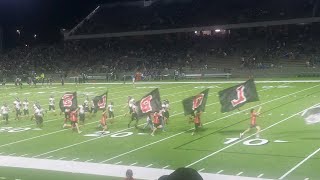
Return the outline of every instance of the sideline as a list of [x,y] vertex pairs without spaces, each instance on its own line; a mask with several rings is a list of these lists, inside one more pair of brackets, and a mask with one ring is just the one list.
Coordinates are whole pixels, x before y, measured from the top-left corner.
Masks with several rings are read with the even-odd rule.
[[[123,178],[127,169],[132,169],[134,173],[134,177],[138,179],[150,180],[157,179],[163,175],[167,175],[173,172],[175,170],[166,169],[150,168],[134,166],[116,165],[85,162],[70,161],[58,160],[44,159],[40,159],[20,157],[4,156],[0,156],[0,160],[1,164],[0,166],[7,167],[23,168],[43,170],[47,170],[65,172],[86,174],[107,176],[118,177]],[[200,173],[204,180],[211,180],[215,179],[224,180],[268,180],[266,179],[249,177],[235,176],[226,175],[218,174],[204,173]]]

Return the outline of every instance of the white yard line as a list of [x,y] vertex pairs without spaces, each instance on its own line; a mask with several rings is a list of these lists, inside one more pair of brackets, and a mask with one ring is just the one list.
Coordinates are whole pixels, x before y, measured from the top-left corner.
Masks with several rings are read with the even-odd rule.
[[131,166],[133,166],[139,163],[136,162],[131,164],[129,165]]
[[296,165],[292,168],[279,178],[280,180],[283,179],[291,173],[305,162],[313,156],[320,151],[320,148],[318,148],[318,149],[309,155],[304,159],[301,161]]
[[219,174],[223,172],[225,170],[221,170],[216,173]]
[[117,165],[123,162],[121,161],[118,162],[113,164]]
[[171,165],[167,165],[167,166],[162,167],[162,169],[165,169],[169,167]]
[[206,169],[204,168],[201,169],[197,171],[200,172],[201,172]]
[[16,154],[17,153],[11,153],[13,154],[9,154],[8,156],[12,156]]
[[[294,94],[295,94],[306,91],[307,90],[320,86],[320,85],[318,85],[298,91],[294,93],[293,93],[268,101],[255,106],[242,110],[231,114],[217,119],[213,121],[208,122],[203,124],[204,125],[210,124],[216,122],[234,115],[236,115],[240,113],[259,106],[275,101],[286,97],[291,96]],[[191,128],[191,129],[184,131],[181,132],[159,140],[148,144],[135,149],[129,151],[118,155],[111,158],[107,159],[103,161],[100,162],[103,163],[111,160],[128,154],[150,146],[166,140],[177,136],[185,133],[189,131],[194,129],[195,128]],[[208,104],[207,106],[209,106]]]
[[243,172],[239,172],[239,173],[235,175],[240,176],[242,173],[243,175]]
[[94,160],[92,159],[88,159],[90,160],[86,160],[85,162],[90,162]]
[[[251,134],[253,135],[250,135],[235,142],[210,154],[190,164],[185,167],[189,167],[194,165],[200,162],[217,154],[224,150],[229,148],[233,146],[250,138],[254,136],[255,136],[255,134]],[[300,114],[306,110],[301,110],[303,111],[300,111],[288,117],[273,124],[265,128],[260,131],[261,132],[265,131],[279,124],[288,120],[289,119],[290,119],[295,116]]]
[[265,174],[261,174],[256,177],[260,178]]
[[150,164],[144,167],[146,167],[147,168],[152,166],[154,164]]
[[24,154],[19,157],[24,157],[28,155],[29,154]]
[[47,156],[49,157],[45,157],[45,159],[49,159],[53,157],[54,156]]
[[57,160],[60,160],[65,159],[67,157],[62,157]]
[[[4,147],[19,143],[28,141],[42,137],[43,137],[54,134],[69,130],[71,129],[63,129],[61,130],[60,130],[49,133],[44,134],[37,136],[32,137],[25,139],[13,142],[1,145],[0,146],[0,147]],[[88,123],[86,125],[96,124],[97,123],[95,120],[94,122]],[[115,118],[123,116],[123,114],[121,115],[115,116]],[[172,102],[171,104],[179,102],[182,102],[180,101],[175,101],[177,102]],[[166,89],[170,89],[172,88],[168,88]],[[29,124],[28,126],[30,126]]]
[[80,158],[75,158],[70,161],[75,161],[79,159]]

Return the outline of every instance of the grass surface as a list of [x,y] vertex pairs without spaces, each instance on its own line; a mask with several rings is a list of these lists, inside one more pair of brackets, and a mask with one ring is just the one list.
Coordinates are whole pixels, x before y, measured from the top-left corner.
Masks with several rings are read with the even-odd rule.
[[[134,166],[146,166],[150,164],[155,168],[161,168],[167,166],[170,170],[189,165],[193,168],[199,170],[205,168],[202,172],[216,173],[222,170],[221,174],[234,175],[242,172],[241,176],[247,176],[256,177],[262,174],[264,178],[279,178],[306,157],[320,147],[319,140],[319,133],[320,125],[307,126],[299,115],[293,115],[319,102],[320,92],[320,83],[262,83],[257,84],[260,101],[247,104],[237,111],[221,114],[218,99],[217,92],[234,84],[190,84],[137,85],[134,89],[130,84],[122,85],[71,85],[47,87],[25,87],[21,89],[11,86],[0,90],[1,103],[6,102],[12,106],[15,97],[28,98],[31,105],[36,100],[47,109],[49,96],[54,94],[57,110],[59,99],[64,92],[71,91],[78,91],[78,102],[82,103],[86,95],[93,97],[101,94],[108,89],[108,102],[113,101],[115,105],[115,122],[109,125],[111,134],[118,131],[127,132],[133,132],[130,136],[118,138],[108,136],[102,137],[89,137],[83,136],[99,131],[98,127],[101,111],[94,117],[87,115],[85,125],[81,127],[83,134],[78,134],[68,129],[62,129],[64,117],[52,112],[45,113],[43,129],[39,131],[33,130],[35,123],[28,118],[23,118],[19,121],[14,120],[14,112],[10,113],[10,123],[6,126],[3,121],[0,127],[27,128],[32,129],[20,132],[0,132],[0,153],[6,155],[42,158],[71,160],[79,157],[78,161],[104,162],[112,164],[122,161],[121,164],[126,165],[138,163]],[[138,135],[143,131],[133,128],[127,129],[129,117],[122,116],[128,111],[124,106],[129,94],[137,100],[156,87],[160,88],[161,98],[170,100],[170,120],[165,132],[157,132],[154,137],[149,135],[149,131],[145,131],[146,135]],[[202,117],[203,127],[199,134],[191,136],[193,124],[189,124],[184,116],[181,101],[185,98],[202,91],[206,86],[210,88],[206,111]],[[262,128],[269,128],[261,133],[261,138],[268,140],[268,144],[257,146],[244,145],[243,141],[254,139],[254,136],[237,143],[226,145],[227,138],[237,138],[241,132],[247,128],[250,122],[249,117],[250,108],[262,103],[262,115],[257,121]],[[67,173],[0,167],[0,176],[23,179],[41,179],[45,176],[61,179],[103,179],[98,176],[81,175]],[[288,175],[286,179],[316,179],[320,177],[319,164],[320,166],[319,154],[316,154]],[[275,140],[289,141],[286,143],[276,143]],[[145,121],[144,117],[140,121],[141,127]],[[111,177],[102,177],[106,179],[118,179]],[[211,156],[202,160],[207,154]],[[245,136],[250,136],[252,132]]]

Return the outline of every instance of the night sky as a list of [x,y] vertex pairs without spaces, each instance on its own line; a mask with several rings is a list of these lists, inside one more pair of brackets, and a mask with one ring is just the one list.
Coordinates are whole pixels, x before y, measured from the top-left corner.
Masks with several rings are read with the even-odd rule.
[[61,28],[69,29],[73,27],[100,4],[111,2],[114,0],[0,0],[0,24],[3,28],[5,33],[5,40],[8,41],[12,40],[16,34],[16,29],[20,29],[23,40],[27,42],[32,38],[34,33],[38,35],[38,41],[43,42],[54,42],[58,40],[59,33]]

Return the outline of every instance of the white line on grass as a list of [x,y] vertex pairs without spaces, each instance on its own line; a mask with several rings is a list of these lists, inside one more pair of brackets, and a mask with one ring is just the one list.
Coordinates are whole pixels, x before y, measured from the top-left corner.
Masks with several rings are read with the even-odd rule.
[[309,178],[305,178],[304,180],[309,180]]
[[243,175],[243,172],[239,172],[239,173],[235,175],[240,176],[242,173]]
[[217,174],[219,174],[223,172],[225,170],[221,170],[216,173]]
[[65,159],[67,157],[62,157],[57,160],[60,160]]
[[79,159],[80,158],[75,158],[70,161],[75,161]]
[[313,156],[320,151],[320,148],[318,148],[318,149],[309,155],[304,159],[296,165],[283,175],[278,179],[282,179],[286,177],[287,176],[301,165]]
[[201,172],[206,169],[204,168],[201,169],[197,172]]
[[[268,101],[255,106],[242,110],[231,114],[217,119],[203,124],[204,125],[210,124],[223,119],[227,118],[231,116],[236,115],[240,113],[259,106],[272,102],[286,97],[291,96],[294,94],[295,94],[311,89],[320,86],[320,85],[318,85],[298,91],[294,93],[293,93]],[[185,133],[189,131],[195,129],[193,128],[181,132],[159,140],[148,144],[135,149],[129,151],[118,155],[100,162],[101,163],[103,163],[111,160],[128,154],[150,146],[166,140],[177,136]],[[208,104],[207,106],[209,106]]]
[[144,167],[148,168],[146,167],[150,167],[154,164],[150,164]]
[[89,162],[94,160],[92,159],[88,159],[90,160],[86,160],[85,162]]
[[117,165],[123,162],[121,161],[118,162],[113,164]]
[[0,155],[4,153],[2,152],[0,152]]
[[[9,146],[15,144],[19,143],[24,142],[35,139],[46,136],[54,134],[65,131],[70,130],[68,129],[63,129],[61,130],[55,131],[50,133],[44,134],[37,136],[32,137],[25,139],[9,143],[1,145],[0,146],[1,147]],[[85,125],[90,125],[98,122],[94,121],[94,122],[88,123]],[[125,114],[121,114],[123,115],[115,116],[115,118],[123,116]],[[182,102],[180,101],[175,101],[177,102],[172,102],[171,104],[178,102]],[[171,88],[167,88],[165,89],[169,89]],[[29,124],[28,126],[30,126]]]
[[[189,167],[194,165],[208,158],[213,156],[214,155],[219,153],[220,152],[233,146],[250,138],[251,138],[251,137],[256,135],[256,133],[255,133],[251,135],[250,135],[245,138],[240,139],[240,140],[233,143],[210,154],[190,164],[185,167]],[[260,132],[262,132],[271,128],[283,122],[288,120],[289,119],[290,119],[295,116],[300,114],[306,110],[301,110],[303,111],[299,111],[299,112],[292,115],[271,125],[261,130]]]
[[131,166],[136,165],[138,163],[136,162],[131,164],[129,165]]
[[28,155],[29,154],[24,154],[19,157],[24,157]]
[[49,157],[45,157],[45,159],[49,159],[53,157],[54,156],[47,156]]
[[169,167],[171,165],[166,165],[168,166],[165,166],[161,169],[165,169]]
[[13,154],[9,154],[8,156],[12,156],[16,154],[17,153],[11,153]]
[[256,177],[260,178],[265,174],[261,174]]
[[6,179],[6,177],[0,177],[0,179]]

